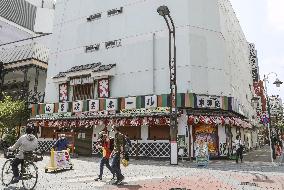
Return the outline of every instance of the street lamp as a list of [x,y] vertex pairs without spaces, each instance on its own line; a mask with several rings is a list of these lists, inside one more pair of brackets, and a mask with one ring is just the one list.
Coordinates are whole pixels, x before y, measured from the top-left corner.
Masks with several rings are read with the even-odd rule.
[[170,139],[171,149],[170,162],[173,166],[178,164],[178,155],[177,134],[177,107],[176,96],[177,92],[176,75],[176,49],[175,30],[175,26],[172,18],[170,14],[170,11],[167,6],[163,5],[163,6],[158,7],[157,11],[159,15],[163,17],[166,22],[169,32],[169,58],[170,80],[170,88],[171,92],[170,97],[171,102],[170,105]]
[[[272,74],[276,75],[276,77],[279,76],[276,73],[272,72],[270,73],[266,76],[264,74],[264,80],[263,80],[265,83],[265,91],[267,99],[267,108],[269,120],[267,124],[268,128],[269,136],[270,145],[271,155],[271,162],[273,163],[274,161],[273,156],[275,153],[275,148],[274,150],[271,138],[271,121],[270,106],[270,102],[267,90],[267,82],[269,82],[268,79],[269,75]],[[276,79],[276,80],[273,84],[277,85],[276,86],[276,87],[280,87],[280,86],[283,82],[281,81],[277,78]]]

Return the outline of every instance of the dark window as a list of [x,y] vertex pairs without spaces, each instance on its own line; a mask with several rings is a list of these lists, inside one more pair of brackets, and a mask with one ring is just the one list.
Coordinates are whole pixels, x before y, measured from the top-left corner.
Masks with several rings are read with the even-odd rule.
[[170,138],[170,126],[168,125],[163,125],[161,126],[149,126],[148,131],[148,139],[151,140],[169,140]]
[[94,84],[92,83],[88,84],[84,84],[74,85],[73,88],[73,101],[78,100],[82,100],[93,99],[94,97]]
[[141,138],[141,126],[123,126],[119,127],[121,133],[128,136],[131,140],[138,140],[136,139],[140,140]]

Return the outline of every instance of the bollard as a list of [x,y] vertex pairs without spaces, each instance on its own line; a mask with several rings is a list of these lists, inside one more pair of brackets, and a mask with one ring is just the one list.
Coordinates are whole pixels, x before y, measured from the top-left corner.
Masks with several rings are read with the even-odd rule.
[[50,157],[51,161],[51,168],[55,168],[54,154],[55,154],[53,147],[51,150],[51,159]]

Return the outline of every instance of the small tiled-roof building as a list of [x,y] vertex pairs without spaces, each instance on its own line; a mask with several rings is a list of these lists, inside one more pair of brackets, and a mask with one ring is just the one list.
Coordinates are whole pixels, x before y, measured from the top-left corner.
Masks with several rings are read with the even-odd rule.
[[3,65],[3,69],[1,78],[2,87],[2,91],[8,94],[17,99],[21,99],[25,98],[29,102],[42,102],[44,97],[46,74],[48,63],[48,56],[49,50],[44,46],[34,42],[26,44],[12,47],[0,50],[0,59]]

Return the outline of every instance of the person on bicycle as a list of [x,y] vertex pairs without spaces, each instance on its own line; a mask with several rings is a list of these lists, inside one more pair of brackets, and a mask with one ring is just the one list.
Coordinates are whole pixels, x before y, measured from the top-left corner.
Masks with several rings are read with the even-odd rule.
[[14,160],[13,159],[12,168],[13,174],[14,176],[12,182],[11,180],[11,184],[16,183],[18,183],[20,179],[19,174],[19,170],[18,166],[21,164],[23,164],[24,158],[24,152],[33,151],[35,151],[38,145],[38,143],[37,138],[33,134],[34,130],[34,126],[32,125],[28,125],[26,128],[26,134],[21,136],[14,145],[8,148],[8,150],[13,151],[14,151],[17,149],[19,149],[18,155],[17,153]]

